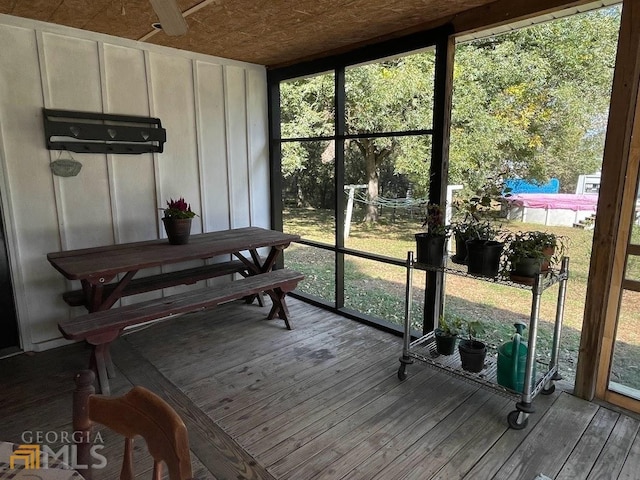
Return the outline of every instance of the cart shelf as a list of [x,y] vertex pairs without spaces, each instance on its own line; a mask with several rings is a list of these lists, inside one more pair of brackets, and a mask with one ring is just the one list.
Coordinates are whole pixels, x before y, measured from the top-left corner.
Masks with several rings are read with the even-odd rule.
[[[528,416],[535,411],[531,402],[539,393],[550,394],[555,390],[555,381],[560,380],[557,364],[566,293],[566,288],[569,272],[569,257],[563,258],[560,270],[553,270],[537,276],[531,286],[499,278],[488,278],[471,275],[466,272],[466,266],[457,264],[447,259],[444,266],[438,268],[414,262],[412,252],[408,252],[406,266],[407,272],[403,348],[398,375],[400,381],[407,377],[407,366],[417,360],[507,397],[519,400],[516,404],[516,409],[507,416],[508,425],[515,429],[525,428],[528,422]],[[528,327],[528,351],[523,392],[516,392],[497,383],[497,351],[489,345],[484,367],[480,373],[474,373],[463,370],[458,352],[449,356],[441,355],[436,352],[434,333],[430,332],[423,336],[412,341],[410,325],[411,324],[412,280],[414,269],[436,272],[440,277],[440,285],[445,275],[454,275],[530,290],[532,294],[532,302],[530,320]],[[542,293],[555,284],[559,284],[553,342],[549,362],[545,363],[536,359],[536,346],[540,305]],[[531,382],[531,374],[536,362],[537,377]]]
[[[426,264],[415,262],[412,264],[414,269],[419,270],[441,272],[444,274],[451,274],[476,280],[493,283],[526,290],[534,290],[534,282],[532,281],[530,285],[509,280],[499,275],[491,278],[474,275],[467,272],[467,266],[453,262],[451,256],[446,256],[443,267],[434,267]],[[561,269],[551,269],[541,275],[540,289],[544,290],[567,278],[568,272]]]
[[[462,369],[459,353],[456,349],[453,355],[442,355],[437,352],[433,332],[414,340],[410,345],[412,358],[416,359],[456,376],[477,384],[511,399],[519,399],[522,393],[497,384],[497,349],[491,345],[487,345],[487,356],[485,360],[485,366],[481,372],[477,373],[469,372]],[[548,376],[556,374],[556,368],[549,374],[549,365],[536,359],[538,373],[544,371],[545,375],[537,375],[535,386],[536,394],[544,389],[544,384],[549,380]]]

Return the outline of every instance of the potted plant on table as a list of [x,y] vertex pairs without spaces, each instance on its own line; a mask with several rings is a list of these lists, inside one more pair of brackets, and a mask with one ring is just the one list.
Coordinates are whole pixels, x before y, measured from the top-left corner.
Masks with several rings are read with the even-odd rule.
[[483,370],[486,356],[486,344],[478,339],[477,335],[481,334],[483,330],[483,326],[480,321],[474,320],[464,320],[463,330],[465,334],[466,338],[460,340],[458,346],[462,367],[465,370],[473,373],[477,373]]
[[416,262],[426,264],[435,267],[442,267],[444,259],[446,242],[449,234],[449,227],[444,224],[444,213],[442,207],[438,204],[432,203],[428,203],[426,207],[426,215],[422,225],[427,231],[415,234],[416,244]]
[[437,354],[445,355],[452,355],[454,352],[456,341],[463,325],[462,319],[454,315],[442,315],[439,320],[439,326],[434,330],[434,334]]
[[170,199],[167,203],[167,208],[160,208],[164,213],[162,219],[168,239],[170,244],[179,245],[188,243],[190,235],[192,219],[197,215],[191,210],[191,206],[181,197],[177,200]]
[[532,285],[536,276],[550,270],[551,266],[557,264],[567,250],[567,238],[551,233],[539,231],[513,232],[506,239],[506,244],[503,271],[511,280],[521,283]]

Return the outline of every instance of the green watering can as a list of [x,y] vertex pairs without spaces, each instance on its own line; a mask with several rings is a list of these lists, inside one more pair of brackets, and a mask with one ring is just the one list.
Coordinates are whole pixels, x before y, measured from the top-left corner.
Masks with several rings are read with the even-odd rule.
[[[528,347],[522,338],[526,325],[520,321],[514,324],[516,332],[511,341],[503,344],[498,349],[497,372],[497,382],[501,385],[515,391],[522,393],[524,385],[526,364],[528,352]],[[535,364],[534,362],[532,374],[532,385],[535,378]]]

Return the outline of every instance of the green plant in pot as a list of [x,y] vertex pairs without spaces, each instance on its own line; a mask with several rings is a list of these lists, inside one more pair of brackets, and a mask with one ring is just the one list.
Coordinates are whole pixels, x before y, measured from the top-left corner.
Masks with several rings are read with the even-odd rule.
[[170,244],[179,245],[188,243],[190,235],[192,219],[197,215],[191,210],[191,206],[181,197],[177,200],[170,199],[167,203],[167,207],[159,209],[163,211],[162,219],[168,239]]
[[547,272],[553,265],[557,264],[566,251],[567,247],[567,238],[551,233],[539,231],[514,232],[507,236],[503,268],[503,273],[514,281],[531,285],[538,274]]
[[474,373],[478,373],[484,369],[484,364],[486,356],[486,344],[476,337],[483,332],[484,328],[481,322],[477,320],[464,320],[463,329],[466,338],[460,340],[458,344],[458,348],[461,360],[462,368],[467,371]]
[[455,222],[450,225],[452,234],[455,241],[455,249],[456,253],[450,259],[455,263],[465,265],[467,264],[467,253],[466,242],[472,238],[473,234],[473,229],[476,222],[473,220],[461,220]]
[[444,355],[452,355],[455,349],[456,341],[463,325],[462,319],[454,315],[442,315],[439,320],[439,326],[434,331],[435,340],[437,353]]
[[478,222],[474,227],[472,236],[466,243],[468,273],[475,275],[492,278],[497,276],[499,272],[501,259],[504,243],[497,240],[503,233],[498,227],[488,221],[483,222]]
[[449,227],[444,224],[444,212],[440,204],[428,203],[426,207],[426,215],[422,226],[427,230],[424,232],[415,234],[416,244],[416,262],[436,267],[442,267],[444,258],[446,242],[449,235]]
[[[456,248],[456,253],[452,258],[452,262],[460,264],[468,264],[468,241],[474,241],[476,245],[491,245],[493,251],[502,250],[494,243],[489,244],[485,242],[495,242],[502,231],[491,222],[499,215],[500,200],[503,195],[509,196],[509,189],[505,189],[501,173],[495,177],[488,178],[483,186],[476,190],[475,194],[467,197],[460,197],[453,200],[454,214],[454,221],[451,226],[451,230],[454,236]],[[495,257],[497,253],[490,253],[491,258]],[[482,274],[486,276],[495,276],[497,272],[490,275]],[[469,272],[480,274],[480,272]],[[498,251],[497,256],[501,256]],[[492,267],[491,271],[496,270]]]

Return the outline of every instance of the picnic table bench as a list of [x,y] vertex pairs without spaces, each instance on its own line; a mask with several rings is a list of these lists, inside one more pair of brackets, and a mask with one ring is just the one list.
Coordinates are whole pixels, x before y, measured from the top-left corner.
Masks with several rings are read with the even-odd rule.
[[100,386],[102,393],[109,394],[108,378],[114,376],[109,350],[110,344],[119,337],[125,328],[176,315],[212,308],[224,303],[254,295],[264,291],[268,293],[272,300],[272,307],[267,318],[272,319],[277,316],[284,320],[287,330],[292,328],[288,316],[288,310],[284,301],[285,295],[294,289],[305,276],[292,270],[280,269],[247,277],[215,286],[172,295],[165,297],[101,311],[93,312],[60,321],[58,327],[64,337],[70,340],[84,340],[93,346],[90,366],[97,371]]
[[[118,298],[144,293],[183,284],[188,285],[211,278],[235,273],[246,274],[248,268],[239,260],[233,260],[231,261],[185,269],[181,270],[132,279],[120,292],[114,293],[118,284],[108,284],[103,287],[103,295],[108,298],[113,295],[118,295]],[[70,306],[87,306],[87,298],[83,289],[78,289],[62,293],[63,300]]]

